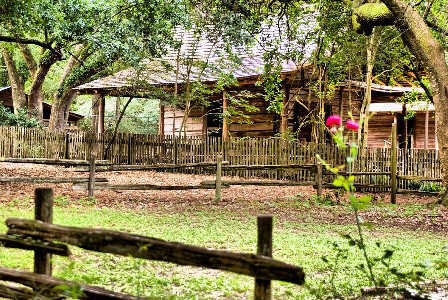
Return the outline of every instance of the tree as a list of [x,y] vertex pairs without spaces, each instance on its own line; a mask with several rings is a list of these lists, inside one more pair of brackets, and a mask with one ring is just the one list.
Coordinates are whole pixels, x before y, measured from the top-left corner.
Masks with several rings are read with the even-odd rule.
[[[139,0],[135,1],[121,0],[108,1],[100,0],[72,0],[56,1],[44,0],[18,1],[0,0],[1,10],[0,24],[4,27],[0,31],[0,41],[17,45],[16,49],[20,49],[32,75],[32,81],[30,85],[30,99],[31,107],[37,106],[41,98],[43,84],[52,68],[57,64],[62,64],[58,85],[52,96],[53,107],[50,120],[50,129],[60,130],[64,128],[69,108],[76,94],[72,88],[108,74],[125,65],[137,64],[142,58],[160,55],[169,42],[172,28],[183,21],[184,15],[182,2],[166,0]],[[35,59],[32,49],[37,47],[42,50]]]
[[[444,129],[448,126],[448,65],[446,59],[445,49],[431,31],[430,25],[425,22],[425,14],[422,17],[417,10],[408,3],[398,0],[383,0],[383,3],[368,3],[360,6],[354,10],[354,27],[358,32],[370,34],[373,27],[393,24],[400,31],[402,39],[421,64],[425,67],[429,75],[432,89],[432,95],[436,112],[437,136],[440,150],[441,166],[444,186],[448,187],[448,131]],[[440,202],[448,206],[448,189],[445,187],[445,191],[441,197]],[[432,27],[440,28],[437,24],[433,24]],[[434,1],[430,1],[431,6]]]

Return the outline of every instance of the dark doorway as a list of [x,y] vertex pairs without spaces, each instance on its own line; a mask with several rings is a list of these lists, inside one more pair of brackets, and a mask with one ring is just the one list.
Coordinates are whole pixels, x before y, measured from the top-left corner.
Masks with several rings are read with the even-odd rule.
[[296,135],[297,139],[309,142],[311,141],[312,121],[312,110],[307,109],[303,104],[294,101],[293,112],[293,131]]
[[220,137],[222,134],[223,119],[222,118],[222,102],[218,100],[213,100],[210,104],[207,109],[207,132],[209,136],[213,136]]

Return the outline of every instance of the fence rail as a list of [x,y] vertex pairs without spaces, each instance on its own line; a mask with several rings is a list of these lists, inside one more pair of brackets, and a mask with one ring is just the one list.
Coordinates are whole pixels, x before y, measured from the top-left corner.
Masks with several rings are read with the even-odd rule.
[[[8,230],[7,235],[1,235],[0,239],[5,247],[17,248],[25,250],[31,250],[35,251],[34,266],[34,273],[22,272],[0,268],[0,280],[20,283],[32,287],[37,294],[52,286],[51,292],[57,292],[56,286],[73,286],[77,284],[50,277],[52,270],[51,255],[69,256],[70,252],[66,244],[76,246],[86,250],[137,258],[175,263],[181,265],[187,265],[221,270],[250,276],[255,278],[255,299],[267,300],[271,298],[270,280],[278,280],[293,283],[300,285],[304,283],[305,275],[302,268],[272,258],[272,216],[258,216],[258,249],[257,254],[231,252],[223,250],[217,250],[127,233],[102,229],[71,227],[52,224],[53,214],[53,190],[40,188],[35,191],[35,220],[12,218],[5,220]],[[96,287],[80,285],[85,295],[84,299],[137,299],[132,296],[112,292]],[[32,290],[14,289],[0,284],[0,296],[15,299],[21,294],[31,296],[35,295]],[[259,249],[269,249],[264,251]]]
[[[216,137],[189,137],[157,136],[137,134],[119,133],[114,140],[109,133],[96,138],[84,132],[53,133],[45,130],[8,127],[0,127],[0,158],[43,158],[57,160],[81,160],[86,162],[90,159],[91,144],[95,145],[96,160],[107,160],[114,165],[152,166],[163,165],[175,172],[206,174],[214,173],[207,164],[216,162],[219,154],[232,166],[248,166],[234,169],[223,166],[222,172],[223,176],[259,177],[304,182],[313,181],[315,176],[312,170],[302,169],[298,170],[282,168],[281,165],[316,165],[316,153],[333,166],[344,164],[347,150],[342,150],[331,144],[317,144],[283,140],[279,138],[250,138],[236,139],[223,143],[221,139]],[[439,158],[437,150],[409,149],[397,149],[397,172],[398,188],[406,190],[418,188],[420,178],[440,179],[441,175]],[[355,178],[358,185],[373,186],[372,191],[389,191],[391,177],[383,174],[391,173],[391,148],[372,148],[361,151],[358,160],[354,163],[353,172],[362,173]],[[331,174],[326,174],[323,182],[331,182],[333,178]],[[279,165],[278,169],[261,167]],[[198,168],[197,164],[205,164]],[[188,165],[195,165],[194,169]]]

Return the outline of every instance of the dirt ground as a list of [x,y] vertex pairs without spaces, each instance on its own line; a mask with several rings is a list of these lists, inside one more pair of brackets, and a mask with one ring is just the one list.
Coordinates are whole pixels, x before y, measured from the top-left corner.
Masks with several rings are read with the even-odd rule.
[[[253,215],[264,214],[272,214],[283,220],[310,223],[335,224],[353,224],[353,216],[343,197],[337,197],[335,191],[325,191],[327,197],[324,203],[317,202],[312,196],[316,193],[312,187],[283,187],[233,186],[223,190],[222,196],[223,200],[219,203],[214,202],[214,190],[160,191],[108,191],[104,190],[95,192],[95,206],[99,208],[105,207],[110,208],[153,211],[164,213],[196,211],[200,209],[222,210]],[[384,194],[373,194],[374,206],[361,213],[364,220],[374,225],[389,227],[436,232],[448,237],[448,208],[433,205],[435,198],[412,195],[399,195],[396,206],[388,205],[390,195]],[[32,205],[31,197],[35,188],[41,186],[53,187],[56,199],[64,199],[64,205],[85,205],[87,191],[72,191],[72,184],[2,184],[0,191],[0,202],[4,205],[12,205],[23,207]],[[147,171],[134,171],[130,172],[115,172],[99,173],[97,177],[107,177],[111,184],[142,184],[175,185],[197,185],[202,181],[215,179],[211,176],[166,173]],[[0,163],[0,177],[87,177],[87,173],[79,173],[65,167],[24,164]],[[61,205],[61,201],[55,201],[57,205]],[[241,180],[236,177],[231,180]]]

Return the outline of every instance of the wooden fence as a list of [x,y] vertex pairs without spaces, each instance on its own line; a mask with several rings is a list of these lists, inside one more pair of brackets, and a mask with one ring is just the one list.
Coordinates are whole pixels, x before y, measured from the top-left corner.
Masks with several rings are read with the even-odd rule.
[[[345,164],[346,150],[341,150],[330,144],[317,144],[288,141],[277,138],[253,138],[233,139],[229,142],[223,143],[221,139],[216,137],[185,137],[159,136],[119,133],[114,140],[111,135],[105,134],[97,139],[84,132],[71,132],[60,134],[38,129],[0,127],[0,157],[17,158],[43,158],[88,160],[90,156],[91,144],[95,145],[97,160],[108,160],[115,165],[148,165],[161,164],[184,165],[217,161],[218,155],[223,154],[223,161],[228,161],[230,165],[247,166],[297,165],[316,164],[316,154],[318,154],[331,165]],[[419,179],[424,178],[436,181],[441,177],[438,153],[434,150],[412,149],[398,149],[397,158],[398,185],[399,189],[410,190],[417,188],[420,183],[416,183]],[[366,173],[356,177],[356,183],[374,191],[388,191],[390,186],[390,177],[382,173],[391,173],[391,148],[373,148],[362,151],[354,165],[353,171]],[[223,176],[259,177],[305,182],[314,180],[314,174],[311,170],[277,169],[268,168],[248,169],[223,169]],[[171,168],[172,172],[210,173],[210,168],[205,166],[200,168],[196,167]],[[325,182],[331,182],[331,175],[326,175]]]
[[12,218],[6,220],[8,231],[6,235],[0,235],[0,241],[5,247],[16,248],[34,251],[34,273],[17,271],[0,267],[0,280],[18,283],[27,286],[28,288],[0,284],[0,296],[12,299],[34,299],[35,296],[52,298],[65,291],[62,287],[79,287],[82,293],[81,299],[138,299],[133,296],[117,293],[93,286],[81,285],[51,277],[52,271],[51,255],[71,256],[70,251],[66,244],[76,246],[86,250],[132,257],[221,270],[250,276],[255,278],[254,298],[262,300],[271,298],[271,280],[277,280],[289,282],[301,285],[304,281],[305,275],[302,268],[272,259],[272,216],[258,216],[258,235],[257,254],[241,253],[210,249],[121,232],[101,229],[70,227],[52,224],[53,216],[53,190],[45,188],[35,190],[35,220]]

